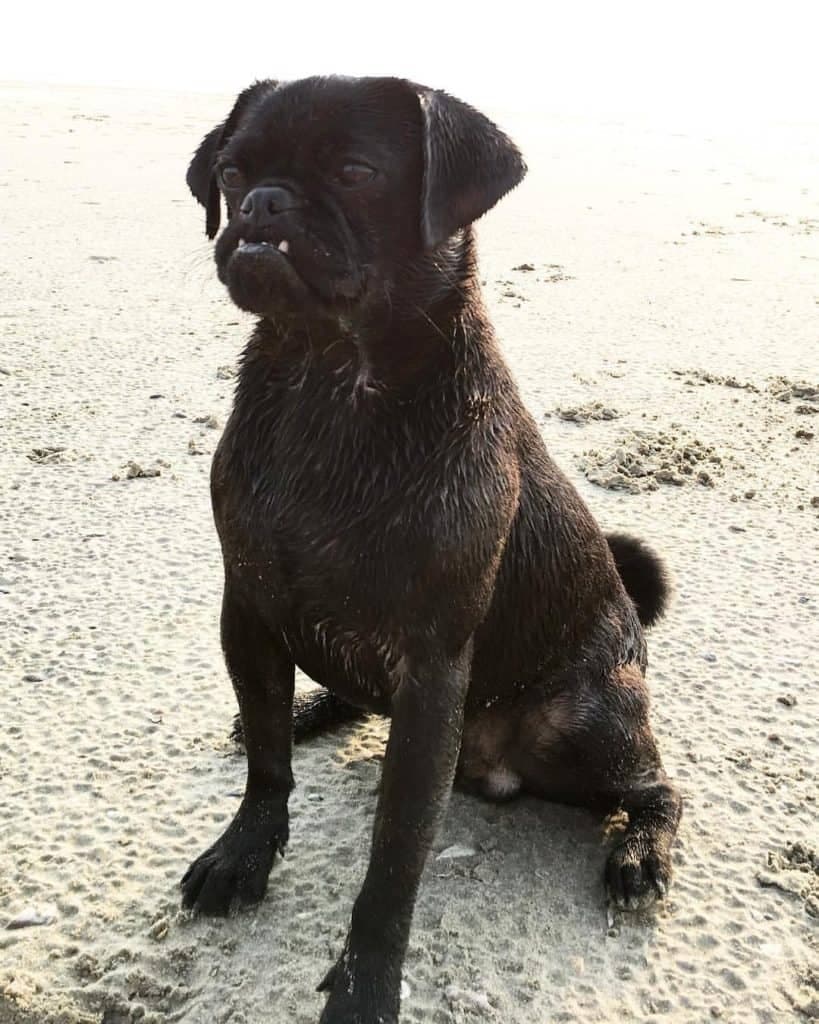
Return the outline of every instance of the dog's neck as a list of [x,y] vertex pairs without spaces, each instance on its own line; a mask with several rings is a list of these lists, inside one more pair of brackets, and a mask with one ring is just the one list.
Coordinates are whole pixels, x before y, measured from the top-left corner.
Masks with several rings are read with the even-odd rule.
[[284,320],[260,320],[246,350],[244,364],[274,360],[285,373],[289,366],[316,369],[347,382],[356,393],[363,395],[395,391],[406,393],[457,372],[463,374],[480,361],[481,351],[491,345],[492,332],[482,301],[474,237],[469,227],[433,251],[423,255],[401,269],[400,298],[386,291],[367,306],[366,317],[344,316],[306,322],[295,317]]

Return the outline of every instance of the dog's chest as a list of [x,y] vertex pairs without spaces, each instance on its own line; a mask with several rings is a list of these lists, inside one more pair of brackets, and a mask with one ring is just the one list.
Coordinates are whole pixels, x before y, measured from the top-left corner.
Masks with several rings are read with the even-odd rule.
[[299,389],[274,381],[248,392],[241,389],[213,464],[213,503],[227,571],[254,604],[304,638],[305,648],[348,652],[354,646],[367,662],[373,649],[380,664],[399,659],[409,637],[461,635],[464,618],[474,617],[486,598],[486,590],[514,508],[515,483],[488,428],[433,392],[410,403],[389,394],[360,396],[308,378]]
[[449,521],[458,511],[455,482],[463,479],[463,451],[452,431],[441,427],[421,411],[390,402],[382,395],[365,395],[332,387],[332,382],[308,380],[297,388],[275,380],[239,395],[215,458],[212,477],[214,510],[228,568],[266,590],[287,591],[290,601],[330,603],[354,610],[376,601],[399,600],[405,581],[434,562]]
[[264,403],[236,405],[214,463],[214,490],[220,490],[237,520],[236,529],[244,521],[253,538],[268,537],[268,542],[301,540],[308,548],[311,537],[317,543],[327,543],[357,529],[378,508],[382,521],[384,509],[417,472],[406,446],[383,416],[367,407],[367,400],[348,403],[320,393],[302,390],[295,395],[282,387],[266,394]]
[[380,410],[340,404],[320,394],[270,392],[265,403],[248,408],[239,400],[217,451],[212,472],[214,511],[228,574],[247,600],[284,631],[296,662],[316,680],[329,679],[352,700],[379,700],[392,690],[391,678],[402,658],[405,638],[415,627],[418,592],[440,563],[441,548],[435,538],[441,518],[429,496],[439,485],[425,478],[428,460],[415,458],[409,442],[414,430],[398,426],[395,416],[387,427]]

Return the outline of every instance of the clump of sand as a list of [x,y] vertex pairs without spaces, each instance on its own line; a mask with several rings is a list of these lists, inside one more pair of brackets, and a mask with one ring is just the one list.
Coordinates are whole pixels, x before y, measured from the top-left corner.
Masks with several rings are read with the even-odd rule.
[[819,851],[805,843],[799,842],[790,842],[781,850],[769,852],[766,859],[766,869],[757,873],[757,880],[762,887],[774,887],[803,901],[805,912],[811,916],[819,919]]
[[555,411],[557,416],[562,420],[579,424],[583,424],[592,421],[607,421],[619,418],[620,414],[617,410],[599,401],[593,401],[573,406],[558,406]]
[[718,384],[732,389],[745,390],[758,394],[760,390],[754,383],[747,381],[741,381],[733,375],[723,375],[700,369],[686,371],[674,369],[673,374],[684,378],[686,384],[693,384],[697,381],[701,384]]
[[[811,385],[805,382],[795,382],[783,377],[777,377],[770,382],[768,390],[776,400],[783,402],[790,402],[794,399],[805,400],[813,403],[819,403],[819,390],[819,386]],[[819,404],[814,408],[819,409]]]
[[661,484],[680,486],[695,484],[708,487],[714,486],[714,477],[722,471],[723,459],[712,446],[707,445],[681,431],[674,432],[634,430],[622,435],[611,449],[587,449],[578,460],[578,465],[589,481],[603,488],[637,493],[657,490]]

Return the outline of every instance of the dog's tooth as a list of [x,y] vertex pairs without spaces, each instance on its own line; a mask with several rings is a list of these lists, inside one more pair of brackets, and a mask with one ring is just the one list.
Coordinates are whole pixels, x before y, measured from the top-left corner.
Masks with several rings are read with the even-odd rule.
[[241,238],[240,238],[238,242],[238,244],[237,248],[243,248],[246,244],[245,240]]
[[278,246],[278,250],[285,254],[289,252],[289,242],[286,240],[282,240]]

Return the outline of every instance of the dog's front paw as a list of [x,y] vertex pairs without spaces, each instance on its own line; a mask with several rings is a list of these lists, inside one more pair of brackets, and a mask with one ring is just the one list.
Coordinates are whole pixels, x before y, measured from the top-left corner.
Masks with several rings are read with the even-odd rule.
[[281,802],[251,801],[245,799],[230,825],[220,839],[193,862],[181,880],[183,906],[208,914],[225,915],[233,902],[252,903],[260,901],[265,893],[269,874],[277,852],[283,854],[289,835],[287,808],[282,808]]
[[606,880],[608,895],[618,908],[632,911],[646,909],[658,899],[664,899],[670,885],[672,872],[670,855],[667,849],[641,836],[627,834],[625,840],[611,851],[606,868]]
[[400,1005],[400,966],[393,970],[384,962],[379,962],[375,957],[365,957],[349,952],[348,946],[338,961],[330,970],[318,987],[320,991],[329,991],[329,997],[319,1024],[398,1024]]

